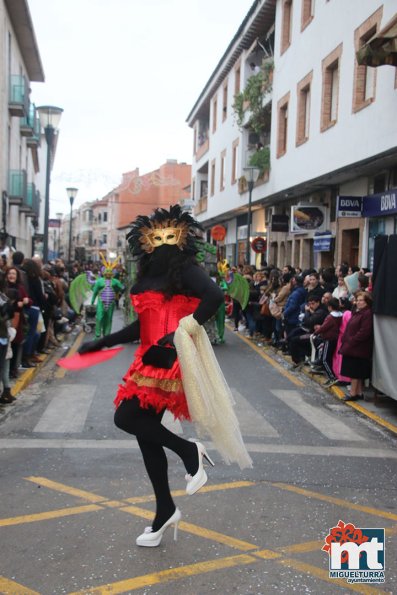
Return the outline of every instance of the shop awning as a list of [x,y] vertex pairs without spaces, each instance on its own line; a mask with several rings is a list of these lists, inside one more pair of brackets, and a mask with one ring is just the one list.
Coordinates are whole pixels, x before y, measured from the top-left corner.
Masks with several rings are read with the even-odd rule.
[[383,65],[388,65],[397,66],[397,12],[383,29],[376,34],[364,44],[356,54],[358,64],[373,67],[377,67]]

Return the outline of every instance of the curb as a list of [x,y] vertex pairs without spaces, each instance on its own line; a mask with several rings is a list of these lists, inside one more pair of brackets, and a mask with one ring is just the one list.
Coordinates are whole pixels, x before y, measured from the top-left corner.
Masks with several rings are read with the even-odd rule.
[[[44,365],[46,363],[52,358],[54,354],[46,354],[41,361],[36,367],[27,369],[22,375],[18,378],[13,386],[11,386],[11,394],[15,397],[29,385]],[[77,335],[74,341],[67,350],[62,356],[63,358],[67,354],[74,353],[77,349],[81,343],[85,335],[83,328]]]
[[[397,426],[376,414],[370,411],[356,402],[346,402],[342,400],[345,394],[339,387],[335,386],[329,387],[331,388],[324,387],[321,381],[322,376],[311,373],[303,368],[299,371],[312,381],[316,383],[325,390],[337,398],[344,404],[354,409],[359,413],[396,435],[397,435]],[[246,343],[255,351],[260,354],[263,358],[281,371],[283,375],[288,377],[295,385],[296,383],[297,377],[283,368],[280,364],[273,356],[272,350],[270,348],[258,347],[255,342],[246,338],[238,333],[233,333],[238,336],[238,338]],[[288,364],[289,360],[281,354],[277,356],[281,358]],[[232,327],[226,323],[228,330],[232,331]]]

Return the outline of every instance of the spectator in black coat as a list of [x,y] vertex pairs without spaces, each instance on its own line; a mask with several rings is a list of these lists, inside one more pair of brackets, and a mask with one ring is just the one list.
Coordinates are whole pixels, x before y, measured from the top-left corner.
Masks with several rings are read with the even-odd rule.
[[294,330],[288,337],[289,351],[293,361],[293,368],[295,369],[301,366],[305,360],[305,356],[309,355],[311,350],[310,335],[314,333],[315,326],[320,325],[323,323],[328,313],[327,309],[321,304],[321,296],[314,294],[308,300],[300,327]]

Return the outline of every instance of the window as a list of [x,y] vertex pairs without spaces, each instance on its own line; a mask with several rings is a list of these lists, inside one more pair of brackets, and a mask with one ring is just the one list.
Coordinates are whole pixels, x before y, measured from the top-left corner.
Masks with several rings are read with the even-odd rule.
[[278,158],[285,154],[287,150],[288,119],[288,107],[290,98],[290,94],[289,92],[278,101],[278,126],[277,149],[277,158]]
[[195,178],[192,179],[191,192],[191,196],[192,200],[195,200],[196,188],[196,183]]
[[339,78],[340,80],[340,62],[343,48],[343,44],[340,44],[337,48],[330,53],[322,62],[322,92],[321,115],[320,131],[324,131],[335,124],[338,118]]
[[236,95],[240,93],[241,72],[241,66],[242,65],[238,64],[235,69],[235,81],[234,94]]
[[237,139],[233,142],[232,149],[232,165],[231,178],[231,182],[232,184],[236,183],[237,179],[238,157],[238,151],[239,139]]
[[225,150],[221,153],[220,162],[220,189],[221,191],[225,189],[225,181],[226,161],[226,150]]
[[103,222],[107,222],[108,221],[107,212],[104,212],[103,215]]
[[101,213],[99,213],[98,216],[98,223],[101,223],[102,219]]
[[211,173],[210,188],[210,192],[211,196],[213,196],[215,192],[215,158],[211,163]]
[[298,83],[297,90],[297,121],[296,144],[297,146],[307,141],[309,137],[310,119],[310,107],[311,85],[313,74],[311,71],[304,79]]
[[222,110],[222,121],[225,121],[227,117],[227,111],[228,91],[228,81],[226,80],[223,85],[223,91]]
[[216,130],[217,126],[217,97],[215,97],[213,101],[213,105],[212,124],[212,130],[213,134]]
[[[359,65],[355,59],[354,85],[353,90],[353,112],[356,112],[367,106],[375,100],[376,80],[376,75],[375,68],[368,67],[364,65]],[[383,11],[383,7],[381,7],[355,30],[354,37],[355,49],[356,53],[379,29]]]
[[284,0],[282,7],[282,21],[281,42],[280,54],[285,52],[291,44],[292,22],[292,0]]
[[314,15],[314,0],[302,0],[301,26],[301,31],[303,31],[310,23],[313,19]]
[[202,180],[200,184],[200,198],[209,196],[208,195],[208,180]]

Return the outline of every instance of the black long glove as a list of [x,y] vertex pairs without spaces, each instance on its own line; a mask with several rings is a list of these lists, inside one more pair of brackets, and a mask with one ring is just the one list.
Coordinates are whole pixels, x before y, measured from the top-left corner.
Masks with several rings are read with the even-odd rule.
[[81,354],[99,350],[105,347],[110,348],[116,345],[123,344],[139,340],[140,330],[139,320],[136,320],[128,326],[114,333],[105,336],[97,340],[85,343],[77,350]]
[[78,350],[78,353],[83,354],[90,352],[101,350],[105,345],[103,338],[96,340],[87,342],[82,344]]

